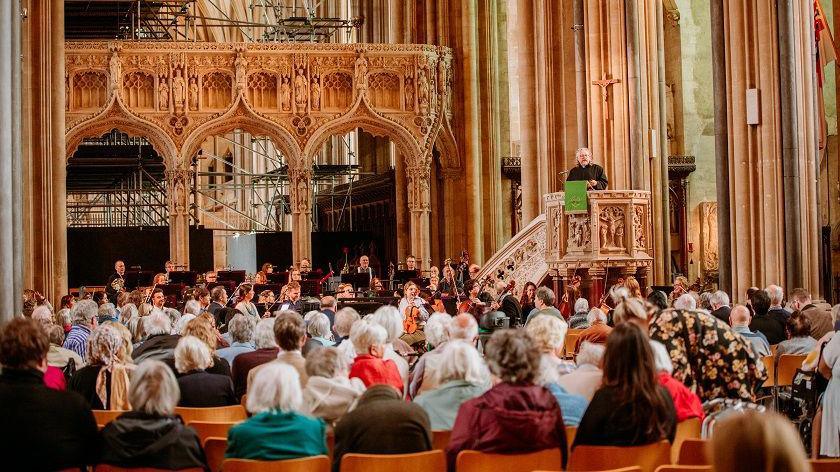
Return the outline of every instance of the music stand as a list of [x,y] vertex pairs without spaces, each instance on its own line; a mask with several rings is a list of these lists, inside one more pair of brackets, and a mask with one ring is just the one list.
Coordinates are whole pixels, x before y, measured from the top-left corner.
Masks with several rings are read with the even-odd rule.
[[272,291],[276,297],[280,294],[282,287],[278,284],[255,284],[253,288],[258,297],[263,291],[268,290]]
[[166,299],[165,306],[172,308],[176,308],[178,303],[180,301],[185,285],[181,284],[161,284],[156,287],[161,289]]
[[397,270],[394,275],[393,279],[399,282],[405,283],[407,281],[417,279],[420,275],[418,270]]
[[300,280],[301,292],[301,297],[320,297],[322,292],[320,280]]
[[369,287],[371,278],[369,273],[349,273],[341,275],[341,279],[342,283],[350,283],[356,290]]
[[169,284],[182,284],[188,286],[195,286],[197,278],[197,273],[193,271],[171,271],[169,274]]
[[266,274],[266,278],[269,283],[283,285],[287,284],[289,279],[289,272],[274,272]]
[[149,287],[153,285],[154,274],[152,271],[134,270],[126,271],[124,276],[126,289],[135,289],[139,287]]
[[227,281],[231,281],[236,284],[240,284],[244,282],[246,278],[246,270],[232,270],[230,271],[221,271],[217,272],[217,282]]

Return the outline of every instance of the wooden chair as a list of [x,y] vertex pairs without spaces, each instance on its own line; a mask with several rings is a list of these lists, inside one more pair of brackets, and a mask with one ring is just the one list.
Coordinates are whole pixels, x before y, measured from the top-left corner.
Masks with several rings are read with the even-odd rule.
[[566,432],[567,450],[570,456],[571,450],[576,435],[577,427],[571,426],[566,426],[565,429]]
[[432,431],[433,435],[433,449],[445,450],[449,443],[451,435],[451,430],[436,430]]
[[835,472],[840,471],[840,459],[810,459],[809,462],[811,466],[813,472]]
[[708,465],[664,465],[657,468],[655,472],[712,472],[712,466]]
[[668,441],[661,441],[656,443],[640,446],[627,446],[623,447],[611,446],[595,446],[581,445],[574,448],[569,461],[567,471],[582,471],[605,470],[612,468],[639,466],[643,472],[654,472],[658,466],[670,463],[670,450],[671,446]]
[[507,454],[485,453],[477,451],[468,450],[460,452],[457,457],[456,464],[456,472],[483,472],[492,471],[515,472],[529,472],[540,469],[549,470],[562,470],[562,453],[560,449],[547,449],[542,451],[520,454]]
[[778,348],[778,344],[772,344],[774,345],[770,345],[771,356],[775,356]]
[[439,449],[425,452],[409,454],[382,455],[376,454],[359,454],[353,453],[345,454],[341,459],[340,472],[446,472],[446,458],[444,452]]
[[124,410],[92,410],[97,424],[100,429],[108,423],[112,421],[125,412]]
[[217,437],[209,437],[203,441],[203,447],[209,468],[211,472],[220,472],[222,469],[223,463],[225,459],[225,453],[227,446],[227,438]]
[[706,445],[708,444],[708,440],[698,439],[685,439],[682,443],[679,452],[678,460],[675,462],[680,465],[710,465],[706,455]]
[[245,408],[240,405],[233,405],[232,406],[205,408],[198,408],[176,407],[175,413],[181,416],[184,422],[188,423],[196,421],[211,422],[231,422],[235,423],[247,419]]
[[767,373],[767,378],[761,387],[773,387],[775,383],[775,369],[774,358],[772,355],[762,357],[761,360],[764,365],[765,369]]
[[578,333],[567,333],[564,344],[565,348],[565,358],[573,358],[576,353],[576,349],[575,349],[577,341],[581,335]]
[[[617,469],[612,469],[600,471],[596,471],[599,472],[642,472],[642,471],[641,467],[635,466],[631,467],[625,467]],[[563,472],[561,471],[532,471],[535,472]]]
[[671,464],[679,464],[678,459],[681,445],[685,439],[700,439],[702,430],[702,421],[698,418],[689,418],[677,424],[675,438],[672,444],[671,451]]
[[272,461],[262,461],[239,459],[225,459],[222,466],[222,472],[330,472],[330,459],[326,456],[320,455],[306,458]]
[[778,365],[776,369],[775,384],[776,387],[783,387],[792,385],[793,378],[807,356],[805,355],[797,355],[783,354],[779,359]]
[[226,438],[231,427],[238,423],[232,422],[220,422],[198,421],[191,421],[185,424],[194,429],[198,435],[201,443],[203,443],[208,437],[222,437]]
[[[147,468],[127,468],[103,464],[99,464],[94,467],[94,472],[172,472],[171,469]],[[204,468],[198,467],[196,468],[179,469],[178,472],[203,472]]]

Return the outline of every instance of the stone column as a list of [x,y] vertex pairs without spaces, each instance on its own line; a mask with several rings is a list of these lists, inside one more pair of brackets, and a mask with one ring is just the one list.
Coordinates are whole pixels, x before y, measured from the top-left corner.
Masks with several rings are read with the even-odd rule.
[[443,230],[445,234],[444,239],[444,247],[442,251],[442,258],[453,257],[458,254],[461,248],[462,244],[458,237],[458,217],[460,213],[458,208],[461,204],[460,191],[461,181],[463,178],[463,172],[459,169],[444,169],[440,171],[443,182],[443,200],[442,211],[444,224],[438,230]]
[[396,150],[394,144],[389,144],[395,154],[394,180],[395,198],[394,203],[395,205],[394,212],[396,219],[396,245],[397,251],[396,255],[397,261],[401,260],[408,255],[409,249],[409,242],[406,236],[409,235],[410,218],[408,212],[407,196],[408,188],[406,178],[406,169],[404,156]]
[[312,198],[311,187],[312,172],[311,168],[293,168],[289,167],[289,194],[292,217],[291,229],[292,233],[292,241],[293,263],[305,257],[311,259],[311,234],[312,230],[311,211],[311,202]]
[[410,226],[410,243],[411,253],[420,261],[426,262],[431,256],[430,223],[431,198],[430,191],[430,158],[421,158],[414,162],[407,163],[406,171],[408,198],[408,207],[411,213]]
[[[21,227],[23,218],[21,177],[22,171],[21,138],[21,54],[19,2],[1,2],[0,7],[0,201],[5,202],[0,207],[0,288],[6,296],[0,298],[0,321],[7,321],[22,311],[22,301],[21,297],[23,286],[22,268],[23,240]],[[63,17],[62,26],[58,28],[63,35]]]
[[466,248],[469,252],[472,260],[480,263],[484,260],[482,234],[483,230],[483,214],[481,202],[482,194],[482,180],[481,176],[482,160],[482,141],[489,138],[481,133],[481,98],[479,88],[479,49],[477,26],[478,18],[476,0],[462,0],[460,23],[461,42],[459,51],[462,56],[462,67],[458,76],[463,86],[463,114],[462,118],[464,134],[464,151],[465,173],[463,200],[466,205],[465,218],[470,222],[465,229],[467,240]]
[[535,34],[534,17],[535,13],[534,0],[517,0],[518,29],[521,35],[519,39],[519,88],[521,163],[522,195],[522,227],[527,226],[533,218],[540,214],[540,202],[542,194],[539,184],[537,147],[536,82]]
[[166,171],[167,187],[167,195],[169,203],[170,249],[170,259],[178,266],[185,266],[189,269],[189,239],[190,219],[189,215],[190,195],[193,173],[191,169],[180,168]]

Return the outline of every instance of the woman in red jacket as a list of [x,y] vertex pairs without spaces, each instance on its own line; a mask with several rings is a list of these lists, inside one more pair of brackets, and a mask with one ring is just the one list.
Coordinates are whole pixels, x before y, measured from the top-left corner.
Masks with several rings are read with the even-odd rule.
[[378,384],[385,384],[393,386],[402,394],[404,390],[402,378],[394,361],[381,359],[385,352],[385,345],[387,338],[387,331],[381,326],[366,320],[360,320],[352,325],[350,332],[350,339],[357,354],[349,374],[350,378],[359,378],[367,387]]
[[502,381],[482,395],[462,404],[455,420],[447,453],[449,470],[455,470],[455,464],[458,453],[463,450],[474,450],[491,453],[523,453],[555,448],[561,449],[563,469],[566,465],[567,442],[561,410],[554,396],[546,389],[533,383],[540,365],[540,352],[525,330],[501,330],[494,333],[486,346],[485,352],[491,372]]

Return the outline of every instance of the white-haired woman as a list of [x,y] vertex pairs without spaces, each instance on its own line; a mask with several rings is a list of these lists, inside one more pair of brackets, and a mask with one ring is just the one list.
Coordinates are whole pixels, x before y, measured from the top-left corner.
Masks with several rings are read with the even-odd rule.
[[587,317],[589,310],[589,304],[587,299],[583,298],[579,298],[575,301],[574,308],[574,313],[568,320],[569,329],[587,329],[590,325]]
[[408,383],[409,366],[407,360],[400,355],[395,349],[395,344],[404,333],[403,324],[403,318],[395,307],[388,305],[379,308],[372,314],[365,318],[373,322],[378,324],[386,330],[387,336],[385,344],[385,351],[383,355],[383,359],[390,360],[396,364],[404,384]]
[[332,332],[331,332],[329,319],[326,314],[318,311],[312,311],[307,313],[305,318],[307,333],[311,339],[326,347],[330,347],[335,345],[334,341],[332,341]]
[[206,460],[199,438],[193,429],[185,426],[175,412],[179,397],[178,384],[170,368],[160,361],[148,360],[138,366],[131,377],[131,387],[128,394],[132,409],[106,425],[102,432],[103,450],[100,463],[129,468],[150,468],[172,470],[206,467]]
[[232,366],[234,361],[237,356],[244,353],[255,351],[254,338],[254,332],[258,319],[238,313],[228,322],[228,332],[231,338],[230,346],[218,349],[217,354],[220,358],[224,359]]
[[196,318],[196,316],[192,314],[186,314],[179,318],[178,320],[174,325],[171,331],[171,334],[176,335],[183,335],[185,329],[188,323],[192,320]]
[[207,372],[206,370],[213,365],[213,359],[209,347],[201,340],[194,336],[185,336],[180,339],[175,350],[175,366],[179,374],[178,383],[181,394],[179,406],[188,407],[214,407],[232,405],[237,403],[234,393],[232,380],[229,376]]
[[361,319],[358,313],[354,308],[346,307],[337,311],[335,315],[335,321],[333,326],[333,330],[337,337],[335,345],[343,358],[347,361],[348,365],[352,363],[356,355],[352,342],[349,341],[349,337],[352,326]]
[[133,356],[136,363],[140,363],[147,359],[153,359],[171,363],[174,358],[174,349],[177,344],[179,337],[178,335],[170,334],[172,330],[172,323],[169,317],[158,309],[148,315],[141,317],[140,321],[142,322],[143,330],[146,336],[145,340],[134,349]]
[[231,367],[232,376],[234,383],[235,393],[239,399],[246,393],[247,387],[247,381],[250,370],[268,362],[272,361],[276,359],[279,351],[276,341],[274,331],[275,318],[266,318],[260,320],[257,324],[254,331],[255,345],[256,349],[252,352],[244,353],[236,357]]
[[358,399],[365,391],[364,383],[359,378],[348,378],[348,369],[343,359],[335,348],[328,347],[310,351],[306,358],[306,371],[309,379],[303,393],[305,411],[310,415],[324,419],[331,427],[337,420],[354,407]]
[[409,395],[413,398],[424,391],[436,388],[439,384],[438,379],[432,373],[440,362],[441,357],[448,345],[449,336],[448,329],[453,317],[447,313],[436,312],[431,315],[425,325],[424,330],[428,351],[421,356],[415,364],[408,387]]
[[328,454],[325,439],[326,424],[320,419],[314,418],[302,414],[303,400],[299,376],[295,368],[284,363],[272,362],[262,367],[256,374],[249,389],[246,405],[247,410],[253,415],[247,420],[232,427],[229,432],[225,458],[232,458],[271,461]]
[[391,359],[383,359],[386,350],[387,332],[382,326],[366,319],[362,319],[355,323],[350,333],[350,339],[353,344],[355,352],[359,353],[352,364],[349,376],[359,378],[368,387],[378,384],[385,384],[390,385],[396,389],[402,394],[404,390],[404,382],[396,365]]
[[427,391],[418,396],[414,401],[428,413],[433,430],[451,430],[461,404],[486,392],[490,385],[490,378],[489,371],[475,348],[463,341],[453,341],[448,344],[445,352],[441,355],[440,364],[437,371],[439,385],[436,389]]
[[95,329],[87,340],[86,359],[86,366],[76,371],[67,388],[78,393],[87,400],[93,410],[126,410],[130,408],[128,396],[129,384],[129,373],[136,367],[131,363],[125,340],[119,330],[111,324],[105,324]]
[[560,377],[557,383],[569,393],[582,396],[589,402],[602,383],[603,373],[601,369],[602,361],[605,350],[604,344],[597,344],[589,342],[585,342],[581,344],[576,359],[577,368],[572,372]]

